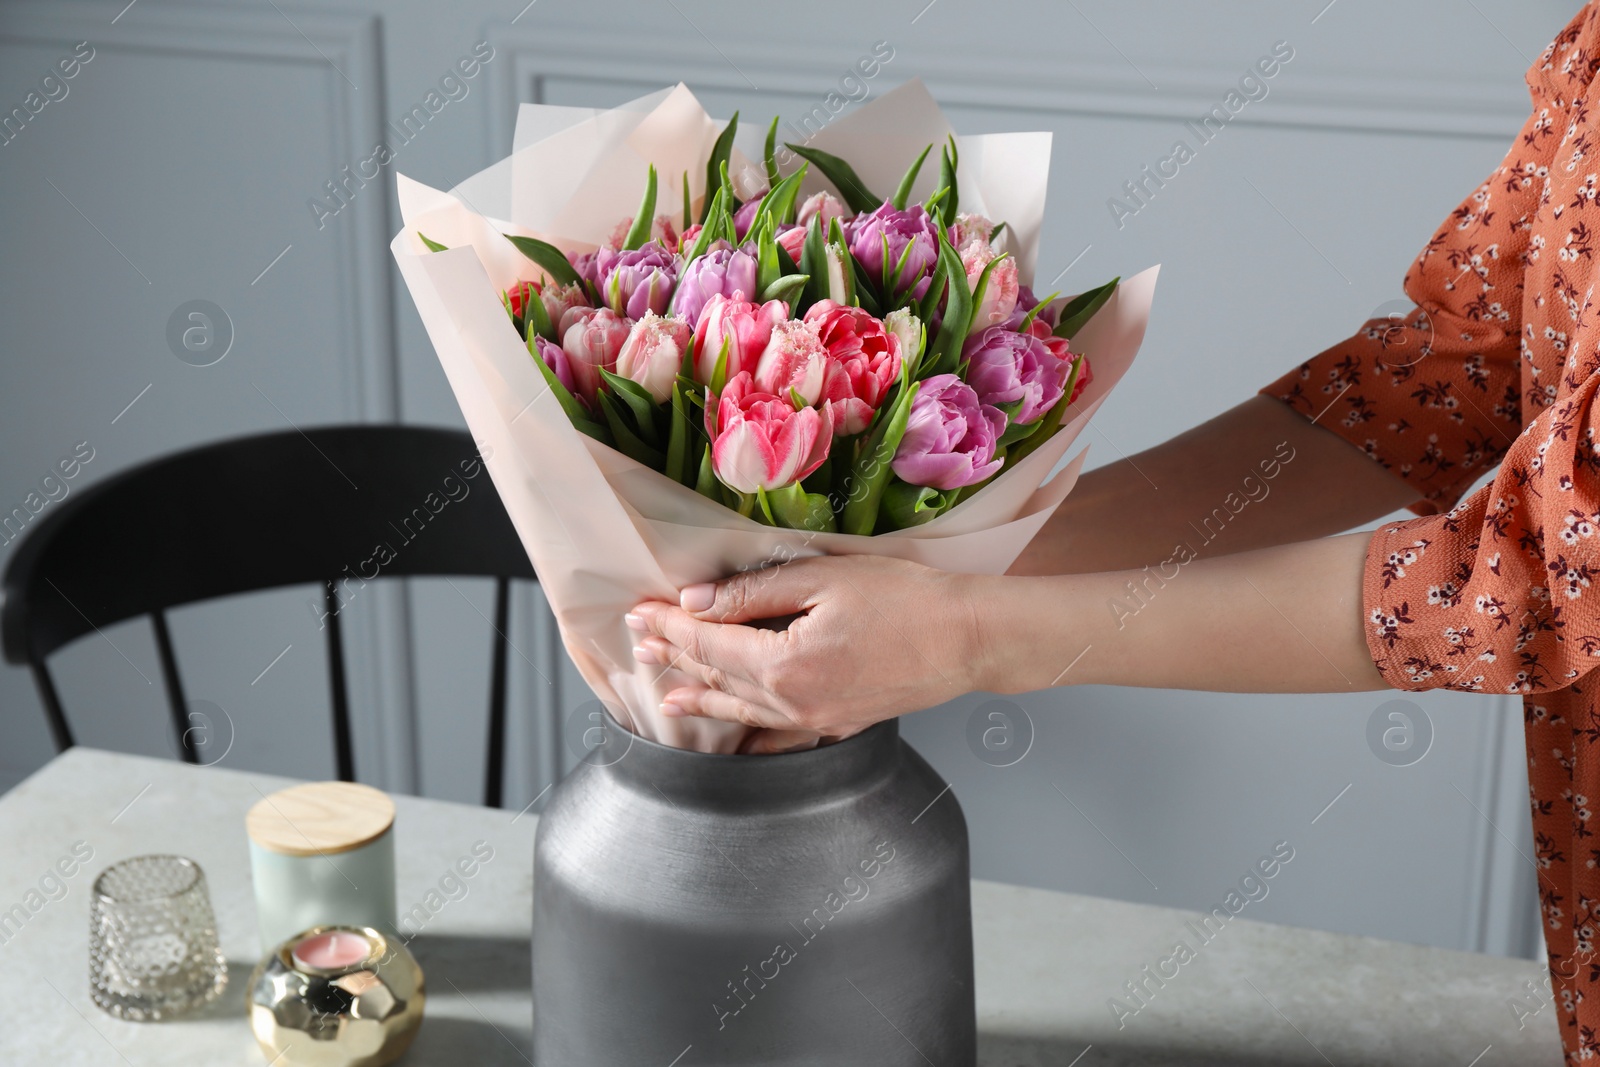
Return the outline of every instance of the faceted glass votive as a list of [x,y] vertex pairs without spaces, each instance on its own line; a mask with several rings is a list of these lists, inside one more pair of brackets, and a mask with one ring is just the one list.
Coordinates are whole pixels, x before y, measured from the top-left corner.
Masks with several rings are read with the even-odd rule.
[[193,860],[171,855],[131,857],[104,870],[95,881],[91,903],[89,971],[92,999],[104,1011],[128,1021],[160,1021],[194,1009],[214,999],[227,986],[227,966],[221,951],[203,870]]

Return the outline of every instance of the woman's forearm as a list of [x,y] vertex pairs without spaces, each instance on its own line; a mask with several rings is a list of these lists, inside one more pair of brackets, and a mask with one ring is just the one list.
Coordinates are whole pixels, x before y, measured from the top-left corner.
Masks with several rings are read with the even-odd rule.
[[981,687],[996,692],[1023,692],[1069,684],[1103,684],[1234,692],[1325,692],[1385,689],[1363,637],[1362,578],[1369,534],[1361,533],[1205,559],[1179,554],[1137,571],[1049,577],[973,577],[970,588]]
[[1347,530],[1412,503],[1418,494],[1353,446],[1275,400],[1258,396],[1156,447],[1088,472],[1010,570],[1013,575],[1073,574],[1140,567],[1166,560],[1179,545],[1186,545],[1196,557],[1210,557],[1315,538]]

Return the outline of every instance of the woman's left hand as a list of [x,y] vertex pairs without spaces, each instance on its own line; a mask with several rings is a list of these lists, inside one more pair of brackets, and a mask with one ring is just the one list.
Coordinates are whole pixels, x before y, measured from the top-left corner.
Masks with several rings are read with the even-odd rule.
[[[634,653],[643,662],[679,669],[700,682],[668,692],[661,709],[667,715],[698,715],[776,731],[762,749],[793,747],[814,736],[849,736],[881,720],[941,703],[981,686],[982,655],[976,629],[972,577],[942,572],[901,560],[868,556],[812,557],[682,590],[679,605],[650,601],[639,604],[626,621],[642,634]],[[781,631],[743,624],[798,615]]]

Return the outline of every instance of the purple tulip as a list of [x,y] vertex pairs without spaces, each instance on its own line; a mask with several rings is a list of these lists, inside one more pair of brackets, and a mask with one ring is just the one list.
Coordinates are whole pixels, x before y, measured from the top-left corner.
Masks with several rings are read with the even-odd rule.
[[598,285],[599,279],[596,262],[598,251],[592,251],[573,256],[569,256],[569,260],[578,276],[594,285]]
[[963,348],[963,358],[968,364],[966,379],[983,404],[1001,407],[1021,403],[1011,421],[1019,425],[1031,424],[1050,410],[1061,397],[1070,368],[1068,362],[1054,355],[1040,338],[997,327],[989,327],[968,337]]
[[742,204],[734,214],[733,219],[737,239],[742,241],[750,231],[762,202],[762,198],[758,196]]
[[537,348],[537,354],[565,388],[587,407],[587,402],[583,397],[571,364],[571,358],[562,346],[535,334],[534,341]]
[[597,252],[595,264],[599,280],[598,286],[603,302],[617,314],[632,319],[641,319],[646,312],[666,313],[678,276],[679,265],[677,257],[658,242],[652,241],[635,250],[617,251],[603,248]]
[[846,227],[846,237],[851,252],[874,281],[882,278],[885,270],[885,242],[887,242],[888,272],[892,274],[904,256],[905,264],[893,286],[896,295],[912,289],[919,299],[925,292],[939,255],[939,228],[919,204],[901,212],[887,202],[871,213],[856,216]]
[[1008,424],[1003,411],[980,402],[976,392],[952,373],[925,378],[912,404],[907,427],[891,465],[895,474],[909,484],[950,491],[980,482],[999,470],[1004,462],[995,458],[996,443]]
[[757,261],[749,254],[731,247],[724,241],[718,241],[707,253],[689,263],[683,270],[672,304],[672,311],[690,324],[697,323],[707,301],[714,295],[754,301],[756,296]]

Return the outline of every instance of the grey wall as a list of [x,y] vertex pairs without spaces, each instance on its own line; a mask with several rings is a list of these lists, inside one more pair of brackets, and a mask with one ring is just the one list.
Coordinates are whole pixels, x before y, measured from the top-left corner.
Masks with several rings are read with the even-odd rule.
[[[12,509],[81,441],[95,450],[74,488],[174,448],[246,432],[353,420],[460,425],[454,402],[384,246],[395,224],[391,172],[321,219],[308,202],[371,149],[480,40],[495,50],[485,69],[396,154],[396,169],[443,188],[508,152],[517,101],[609,105],[682,78],[715,113],[797,116],[821,105],[858,57],[885,40],[895,51],[871,91],[922,75],[962,130],[1053,129],[1056,147],[1040,277],[1067,290],[1162,262],[1161,292],[1143,356],[1090,432],[1091,465],[1147,446],[1230,405],[1398,297],[1404,266],[1448,210],[1495,164],[1525,112],[1522,70],[1575,10],[1576,0],[1189,2],[899,0],[881,4],[644,3],[349,1],[339,4],[8,1],[0,10],[0,111],[10,111],[76,42],[89,41],[95,56],[1,151],[0,513]],[[970,817],[977,874],[991,878],[1172,905],[1208,907],[1280,839],[1297,852],[1251,917],[1470,949],[1531,956],[1537,948],[1518,711],[1509,699],[1428,695],[1401,709],[1433,735],[1425,757],[1404,767],[1380,760],[1367,740],[1369,719],[1392,695],[1266,698],[1087,688],[1029,697],[997,708],[976,697],[909,718],[905,731],[952,782]],[[361,777],[388,788],[468,800],[477,796],[487,672],[489,591],[482,583],[432,581],[379,591],[350,608]],[[328,774],[323,663],[305,588],[178,611],[173,622],[191,697],[219,707],[209,760],[307,777]],[[55,664],[84,744],[167,753],[152,638],[140,623],[80,641]],[[533,800],[574,754],[553,726],[589,698],[561,658],[535,590],[516,611],[513,802]],[[1280,40],[1295,58],[1147,204],[1119,226],[1106,205]],[[25,672],[0,669],[0,786],[17,780],[51,755],[37,700]],[[235,331],[227,357],[207,368],[180,362],[166,342],[168,317],[193,298],[220,304]],[[997,710],[1032,746],[1008,768],[968,739]]]

